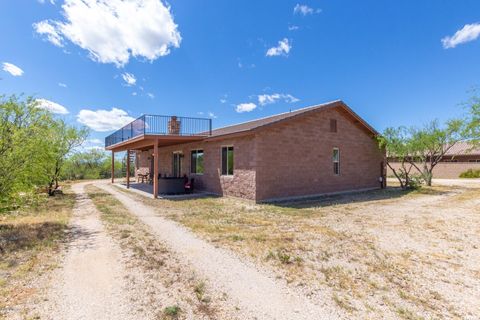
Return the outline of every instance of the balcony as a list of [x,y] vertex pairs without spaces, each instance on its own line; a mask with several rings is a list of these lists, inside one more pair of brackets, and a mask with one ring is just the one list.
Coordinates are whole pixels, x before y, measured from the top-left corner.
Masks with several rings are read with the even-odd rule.
[[179,137],[206,137],[211,135],[212,129],[212,120],[205,118],[198,118],[155,115],[142,115],[142,116],[133,121],[105,138],[105,148],[110,149],[114,148],[111,146],[119,145],[130,140],[143,136],[143,137],[150,136]]

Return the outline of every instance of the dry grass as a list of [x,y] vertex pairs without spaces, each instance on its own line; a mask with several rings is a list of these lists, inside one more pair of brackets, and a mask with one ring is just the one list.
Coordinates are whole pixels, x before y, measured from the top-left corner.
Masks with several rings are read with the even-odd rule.
[[46,198],[35,207],[26,207],[14,212],[10,212],[0,215],[0,318],[8,316],[9,311],[24,312],[19,310],[37,290],[31,283],[33,279],[37,278],[45,272],[56,267],[56,259],[62,242],[65,238],[68,223],[76,199],[67,186],[64,190],[64,194]]
[[140,275],[143,279],[132,282],[142,282],[144,293],[143,300],[145,308],[151,308],[155,314],[154,319],[182,319],[194,317],[200,319],[215,319],[222,318],[222,313],[217,313],[218,304],[223,298],[211,293],[205,283],[196,277],[193,271],[188,268],[148,231],[147,227],[143,224],[133,215],[117,200],[113,196],[94,186],[87,186],[86,191],[102,214],[101,218],[104,222],[108,232],[118,241],[125,253],[131,257],[127,267],[134,269],[140,267]]
[[257,205],[245,200],[214,197],[179,201],[150,199],[128,193],[139,200],[158,209],[158,213],[177,221],[214,243],[229,248],[254,260],[261,266],[267,266],[312,299],[322,301],[326,297],[350,315],[361,318],[381,319],[385,317],[410,319],[433,318],[464,318],[480,313],[479,301],[473,298],[476,286],[480,286],[479,272],[480,258],[478,233],[480,229],[480,204],[473,201],[480,199],[480,188],[435,186],[410,192],[393,189],[272,205]]

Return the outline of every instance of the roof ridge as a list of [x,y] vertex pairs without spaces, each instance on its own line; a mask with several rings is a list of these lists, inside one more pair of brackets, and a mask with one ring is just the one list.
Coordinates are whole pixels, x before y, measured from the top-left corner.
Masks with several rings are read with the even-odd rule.
[[264,117],[246,121],[234,124],[216,128],[211,131],[214,131],[227,128],[245,124],[266,119],[275,117],[286,114],[300,111],[308,109],[312,109],[325,106],[331,104],[341,102],[343,101],[341,99],[337,99],[331,101],[320,104],[312,105],[294,110],[293,110],[286,112],[279,113],[272,115]]

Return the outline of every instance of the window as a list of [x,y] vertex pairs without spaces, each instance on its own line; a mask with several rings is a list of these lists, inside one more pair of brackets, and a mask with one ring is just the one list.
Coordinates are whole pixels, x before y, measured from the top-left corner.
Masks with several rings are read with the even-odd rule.
[[174,177],[181,177],[182,165],[182,160],[183,154],[180,152],[174,152],[173,155],[172,172]]
[[228,146],[230,147],[222,147],[222,151],[221,155],[222,161],[222,175],[233,175],[234,167],[234,156],[233,154],[234,150],[233,146]]
[[336,133],[337,131],[337,120],[335,119],[330,119],[330,132],[332,132]]
[[204,172],[204,155],[203,150],[192,150],[191,153],[191,173],[194,174],[203,174]]
[[334,148],[333,151],[333,171],[335,175],[339,175],[340,173],[340,153],[338,148]]

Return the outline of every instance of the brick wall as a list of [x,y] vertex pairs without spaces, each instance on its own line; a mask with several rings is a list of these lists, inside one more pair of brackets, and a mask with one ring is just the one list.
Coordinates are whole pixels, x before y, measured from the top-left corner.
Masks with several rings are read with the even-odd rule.
[[[198,189],[216,193],[220,195],[228,195],[250,199],[255,199],[255,149],[254,136],[252,135],[246,137],[205,142],[191,143],[159,148],[159,171],[162,176],[173,176],[173,170],[172,166],[173,156],[173,152],[179,151],[183,153],[181,175],[187,174],[187,176],[195,178],[195,185]],[[234,146],[234,176],[225,176],[221,175],[221,146]],[[190,174],[190,159],[191,151],[196,149],[202,149],[204,152],[204,174],[200,175]],[[139,157],[143,157],[142,153]]]
[[[480,163],[460,162],[441,162],[434,168],[433,173],[433,178],[438,178],[453,179],[458,178],[461,173],[466,171],[469,169],[480,170]],[[400,167],[400,163],[390,163],[396,169]],[[392,170],[388,167],[387,174],[389,176],[393,176]],[[411,172],[413,173],[417,173],[414,167]]]
[[[259,201],[279,198],[292,197],[379,187],[379,179],[383,156],[374,139],[358,124],[353,123],[352,119],[334,109],[331,109],[276,125],[268,126],[251,135],[237,138],[198,142],[159,148],[159,170],[162,175],[172,176],[172,152],[181,151],[184,155],[182,162],[182,173],[195,178],[197,188],[223,195],[230,195]],[[234,146],[234,176],[221,176],[221,146]],[[204,153],[204,175],[190,175],[190,152],[195,149],[202,149]],[[333,171],[332,153],[334,147],[340,148],[340,175],[335,175]],[[337,119],[337,133],[330,133],[330,119]],[[152,153],[151,151],[139,154],[140,158]]]
[[[332,109],[274,126],[267,127],[257,134],[256,144],[257,154],[257,177],[256,182],[257,200],[264,200],[344,191],[358,189],[379,187],[378,179],[381,174],[381,165],[383,157],[374,139],[367,134],[359,125],[355,124],[348,117],[334,109]],[[332,153],[334,147],[338,147],[340,151],[340,175],[335,175],[333,171]],[[330,119],[337,119],[337,133],[330,132]]]

